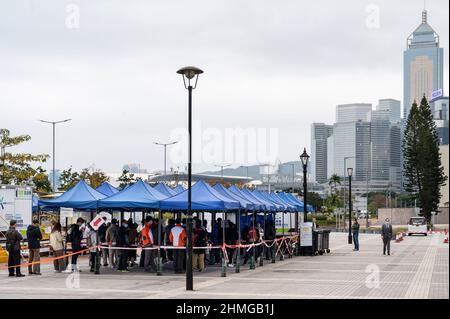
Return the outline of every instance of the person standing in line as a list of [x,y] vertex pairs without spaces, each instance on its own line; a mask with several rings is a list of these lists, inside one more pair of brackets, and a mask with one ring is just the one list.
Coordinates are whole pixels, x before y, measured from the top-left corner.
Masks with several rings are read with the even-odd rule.
[[117,240],[117,247],[119,248],[123,248],[125,249],[120,249],[119,253],[118,270],[120,272],[129,272],[129,269],[127,267],[127,262],[128,252],[126,248],[129,248],[129,239],[128,222],[125,218],[121,221],[121,225],[119,228]]
[[[131,248],[135,248],[137,247],[138,239],[137,225],[134,223],[132,218],[131,217],[128,221],[129,240]],[[137,266],[136,262],[135,262],[137,258],[136,249],[130,249],[129,251],[128,249],[128,264],[132,267]]]
[[[60,223],[58,222],[54,222],[53,227],[50,234],[50,248],[53,253],[53,256],[56,258],[63,256],[63,252],[64,246],[63,247],[62,227]],[[55,260],[54,261],[54,268],[56,273],[61,273],[64,269],[64,258],[60,258]]]
[[[206,230],[202,226],[202,222],[198,218],[195,222],[195,228],[193,232],[193,241],[194,247],[206,247],[207,243],[207,234]],[[193,259],[192,261],[193,265],[193,269],[197,269],[201,272],[205,270],[205,249],[204,248],[200,249],[193,249]]]
[[386,255],[386,251],[389,256],[390,254],[390,243],[393,236],[392,230],[392,226],[390,223],[390,221],[388,217],[387,219],[386,217],[385,222],[382,226],[381,232],[381,236],[383,241],[383,255]]
[[80,217],[77,220],[76,224],[71,225],[68,234],[67,241],[71,243],[72,249],[72,253],[74,253],[71,258],[71,265],[67,267],[67,269],[63,272],[68,273],[75,271],[82,272],[77,265],[77,261],[79,256],[79,253],[82,249],[81,244],[83,236],[84,228],[84,219]]
[[15,219],[10,221],[10,226],[8,230],[5,235],[6,241],[6,249],[9,255],[8,257],[8,261],[9,277],[23,277],[26,275],[21,274],[20,264],[21,254],[21,241],[23,240],[23,236],[16,229],[16,223]]
[[40,242],[42,239],[42,234],[39,225],[39,219],[33,219],[33,224],[28,226],[27,231],[27,235],[29,254],[29,263],[37,262],[35,263],[37,264],[29,265],[28,268],[29,275],[41,275],[40,270],[40,246],[41,248]]
[[352,228],[352,232],[353,238],[354,247],[353,251],[359,251],[359,233],[360,225],[357,218],[354,218],[354,222],[351,227]]
[[180,218],[176,218],[175,225],[171,230],[169,237],[169,240],[173,243],[173,247],[175,247],[178,249],[174,249],[174,270],[176,274],[183,273],[183,264],[185,260],[185,250],[184,248],[186,244],[186,230],[182,227]]
[[[170,240],[170,234],[171,230],[175,225],[175,220],[173,219],[169,219],[168,222],[168,224],[166,228],[165,237],[165,244],[168,246],[173,244]],[[167,254],[167,258],[169,261],[173,261],[173,251],[172,249],[168,249],[167,251],[166,249]]]
[[97,233],[94,229],[90,224],[88,224],[87,239],[87,245],[89,248],[93,247],[90,251],[90,272],[98,272],[100,268],[100,260],[99,256],[97,259]]
[[111,221],[111,226],[107,229],[106,234],[106,242],[108,243],[109,249],[109,264],[111,268],[117,268],[118,260],[119,253],[117,249],[113,249],[118,246],[117,245],[119,228],[117,225],[117,219],[113,218]]
[[266,247],[266,251],[265,249],[266,255],[266,260],[271,260],[274,253],[275,245],[274,246],[273,242],[275,239],[275,230],[273,226],[273,221],[271,220],[266,220],[266,225],[264,235],[265,240],[268,241],[268,245],[272,247]]
[[141,231],[141,237],[143,252],[145,251],[144,260],[144,268],[146,272],[156,272],[157,268],[155,262],[155,250],[150,248],[153,248],[154,242],[154,238],[152,230],[153,220],[151,216],[147,216],[145,220],[145,225]]
[[[103,217],[104,222],[105,221],[98,229],[98,233],[100,244],[101,245],[106,243],[106,233],[108,228],[110,224],[106,222],[107,218],[105,217]],[[109,254],[109,253],[108,249],[101,249],[100,252],[101,256],[103,260],[103,266],[106,267],[108,266]]]
[[[237,228],[235,224],[232,221],[228,220],[228,226],[225,231],[225,243],[228,245],[237,245],[238,241],[238,237]],[[234,266],[233,260],[237,259],[236,258],[235,254],[236,248],[229,248],[227,247],[226,249],[228,257],[228,267],[233,268]]]

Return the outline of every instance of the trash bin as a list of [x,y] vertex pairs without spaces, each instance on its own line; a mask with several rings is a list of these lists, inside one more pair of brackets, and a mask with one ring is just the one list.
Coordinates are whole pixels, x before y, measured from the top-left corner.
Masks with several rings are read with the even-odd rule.
[[314,231],[313,232],[313,252],[312,250],[313,255],[317,255],[318,254],[322,255],[323,253],[322,243],[323,239],[323,231],[321,230],[316,230]]
[[323,252],[330,253],[329,244],[330,230],[322,230],[322,246]]

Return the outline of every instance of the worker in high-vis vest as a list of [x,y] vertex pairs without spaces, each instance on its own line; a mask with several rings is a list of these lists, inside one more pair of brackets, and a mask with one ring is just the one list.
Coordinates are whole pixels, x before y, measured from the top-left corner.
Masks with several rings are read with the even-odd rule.
[[183,273],[183,264],[185,256],[185,249],[180,249],[186,246],[186,230],[182,227],[180,218],[177,218],[175,223],[177,224],[171,229],[169,237],[169,241],[172,242],[174,247],[179,247],[179,249],[174,249],[174,267],[175,273]]
[[144,265],[145,271],[150,272],[156,272],[157,270],[155,259],[156,254],[154,249],[144,249],[147,248],[152,248],[154,244],[154,240],[151,228],[153,221],[152,217],[147,216],[145,220],[145,224],[141,232],[141,242],[143,250],[145,250],[144,258]]

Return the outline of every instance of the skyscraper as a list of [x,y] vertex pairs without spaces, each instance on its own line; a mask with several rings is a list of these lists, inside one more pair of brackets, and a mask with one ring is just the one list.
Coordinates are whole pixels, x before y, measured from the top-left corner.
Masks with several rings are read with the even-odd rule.
[[313,123],[311,126],[311,168],[312,180],[321,183],[325,183],[327,180],[327,159],[328,155],[327,144],[327,139],[332,135],[333,127],[330,125],[326,125],[323,123]]
[[439,36],[431,27],[428,23],[427,18],[427,10],[422,11],[422,22],[416,29],[407,39],[407,48],[404,52],[404,111],[404,119],[407,119],[411,105],[415,100],[418,104],[424,95],[430,100],[432,92],[443,88],[443,49],[439,47]]

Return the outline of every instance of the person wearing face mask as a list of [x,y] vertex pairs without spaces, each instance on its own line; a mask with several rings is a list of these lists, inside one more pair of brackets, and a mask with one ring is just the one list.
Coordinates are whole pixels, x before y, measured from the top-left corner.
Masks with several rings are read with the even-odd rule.
[[[117,247],[124,248],[128,248],[129,246],[129,240],[128,221],[125,219],[123,219],[120,226],[118,234]],[[120,249],[119,252],[119,256],[118,271],[121,272],[129,272],[128,268],[127,267],[127,261],[128,253],[127,249]]]
[[82,271],[77,267],[77,262],[79,254],[78,252],[82,251],[81,242],[83,237],[84,225],[84,219],[80,217],[77,220],[76,224],[71,225],[68,233],[66,239],[66,241],[71,243],[72,248],[72,252],[75,253],[71,258],[71,263],[64,272],[69,273],[76,271]]

